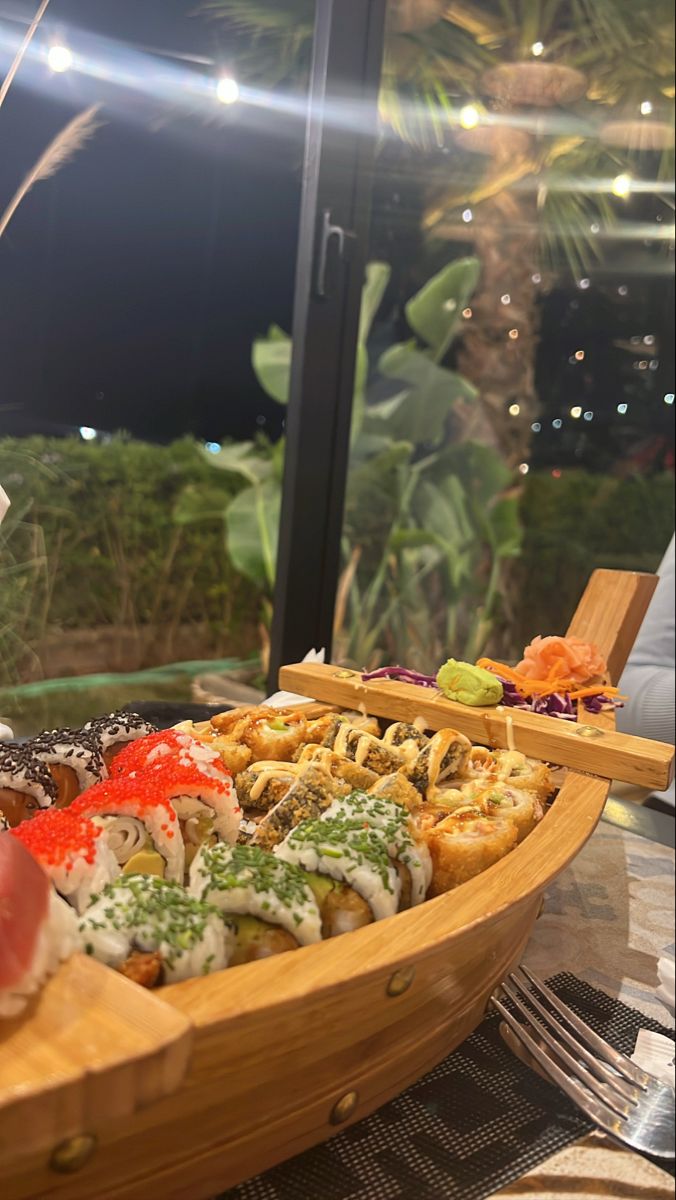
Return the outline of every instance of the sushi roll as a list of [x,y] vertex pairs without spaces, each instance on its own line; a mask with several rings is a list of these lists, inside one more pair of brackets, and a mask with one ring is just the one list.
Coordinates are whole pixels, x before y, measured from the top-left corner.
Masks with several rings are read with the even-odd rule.
[[326,721],[325,731],[320,744],[334,750],[337,736],[347,724],[352,728],[358,728],[363,732],[368,733],[377,738],[380,736],[380,727],[377,720],[356,712],[332,713],[330,720]]
[[395,914],[399,909],[402,889],[400,877],[390,857],[385,839],[380,833],[357,819],[336,817],[302,822],[273,852],[284,861],[304,869],[320,909],[324,938],[338,936]]
[[243,807],[256,810],[268,811],[284,797],[302,773],[304,766],[297,764],[263,760],[252,764],[244,771],[238,774],[235,781],[238,796]]
[[469,803],[477,806],[489,816],[495,816],[508,820],[513,823],[517,831],[517,839],[519,843],[528,835],[544,815],[543,805],[537,793],[498,782],[483,790],[474,785],[468,789],[467,798]]
[[77,918],[72,908],[58,897],[45,872],[17,838],[4,831],[0,836],[0,1017],[13,1017],[20,1013],[29,999],[55,971],[60,963],[73,952],[77,944]]
[[360,822],[364,828],[373,829],[381,835],[399,875],[401,887],[400,910],[422,903],[425,899],[432,876],[431,859],[425,843],[419,840],[420,830],[406,809],[392,800],[360,792],[354,792],[347,797],[336,799],[321,819],[345,818]]
[[540,761],[529,759],[519,751],[503,750],[490,750],[484,747],[473,747],[470,753],[459,782],[477,781],[487,787],[496,782],[536,793],[542,801],[546,800],[553,790],[553,782],[549,767]]
[[108,770],[117,753],[130,742],[154,732],[157,728],[136,713],[115,712],[90,721],[83,727],[86,734],[90,734],[98,745]]
[[341,781],[335,779],[316,764],[310,764],[303,773],[299,776],[283,798],[260,820],[252,839],[253,843],[264,849],[269,850],[282,841],[292,829],[304,820],[317,818],[325,811],[337,796],[347,794],[351,789]]
[[517,844],[517,830],[513,822],[487,816],[478,806],[466,806],[445,817],[426,832],[425,838],[432,859],[433,875],[429,896],[437,896],[454,888],[477,875],[502,858]]
[[65,807],[84,791],[106,777],[108,773],[98,740],[83,731],[62,729],[40,734],[28,744],[34,755],[47,766],[57,786],[58,792],[56,807]]
[[49,808],[58,801],[58,788],[48,768],[31,750],[30,744],[22,745],[3,742],[0,746],[0,814],[10,828],[17,827],[24,819],[29,819],[42,809]]
[[196,765],[214,778],[222,778],[229,774],[216,750],[187,733],[176,729],[169,729],[156,732],[131,742],[117,754],[111,768],[111,776],[130,775],[172,758],[188,766]]
[[252,752],[250,747],[221,733],[209,722],[198,723],[188,722],[183,722],[173,728],[177,731],[188,734],[197,741],[218,754],[223,766],[235,776],[246,769],[252,761]]
[[468,758],[471,748],[471,743],[465,736],[452,729],[445,729],[436,733],[419,752],[417,756],[409,766],[407,772],[409,779],[418,790],[424,794],[448,777],[456,775],[462,770]]
[[352,760],[343,757],[327,747],[315,744],[310,744],[303,747],[296,757],[296,761],[300,764],[305,764],[313,762],[327,770],[332,776],[342,779],[352,787],[356,789],[367,789],[379,778],[377,774],[366,767],[361,766]]
[[156,875],[165,879],[182,882],[184,874],[185,852],[178,816],[170,801],[158,793],[158,788],[153,780],[142,774],[135,777],[124,777],[99,783],[80,796],[70,807],[71,813],[88,817],[105,830],[108,843],[124,873]]
[[232,777],[220,767],[215,772],[208,763],[201,766],[191,758],[164,756],[144,769],[123,779],[132,787],[147,788],[149,795],[169,804],[178,817],[180,832],[185,846],[185,866],[189,866],[197,850],[204,842],[223,841],[234,843],[237,839],[242,814]]
[[71,809],[52,808],[39,814],[31,821],[23,823],[11,832],[28,850],[47,874],[59,894],[69,901],[80,914],[90,903],[91,897],[119,875],[120,867],[114,854],[108,845],[103,829],[88,818],[73,813]]
[[368,789],[370,794],[379,797],[390,799],[413,813],[417,812],[421,808],[422,798],[418,791],[401,771],[392,774],[379,777]]
[[397,749],[387,746],[379,739],[357,727],[345,725],[339,731],[334,744],[335,753],[353,761],[360,767],[364,767],[379,775],[388,775],[406,767],[406,760],[403,754]]
[[234,926],[235,945],[230,965],[237,965],[321,941],[321,921],[318,907],[304,871],[254,846],[217,846],[203,849],[194,861],[190,874],[190,895],[218,908],[226,921]]
[[407,722],[395,722],[387,728],[383,736],[382,740],[385,745],[397,748],[407,760],[414,760],[422,749],[428,744],[430,738],[414,724]]
[[147,875],[124,875],[108,885],[84,913],[78,924],[79,945],[87,953],[141,985],[148,988],[181,981],[222,969],[228,964],[233,945],[232,932],[214,908],[192,897],[177,883]]

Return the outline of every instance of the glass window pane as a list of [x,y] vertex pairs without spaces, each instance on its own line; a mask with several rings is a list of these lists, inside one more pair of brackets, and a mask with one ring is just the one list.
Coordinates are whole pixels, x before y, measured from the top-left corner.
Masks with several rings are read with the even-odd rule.
[[367,286],[384,292],[368,338],[370,373],[364,404],[357,405],[344,531],[344,578],[338,595],[335,657],[363,667],[395,662],[433,672],[449,655],[474,661],[482,653],[516,662],[533,635],[564,632],[589,574],[595,566],[655,570],[673,532],[673,266],[674,246],[673,11],[664,2],[647,9],[629,3],[529,4],[487,2],[451,5],[433,0],[392,0],[381,93],[382,126]]
[[[263,687],[279,512],[280,452],[287,389],[306,98],[305,62],[312,35],[312,8],[300,24],[294,0],[275,0],[272,42],[265,42],[265,62],[253,63],[259,36],[241,3],[149,0],[142,4],[62,2],[47,9],[0,109],[3,168],[0,264],[4,302],[0,330],[3,394],[0,404],[0,482],[13,502],[0,531],[0,712],[21,733],[68,723],[140,698],[206,699]],[[37,6],[25,2],[0,20],[0,77],[4,77]],[[279,70],[291,29],[299,72]]]

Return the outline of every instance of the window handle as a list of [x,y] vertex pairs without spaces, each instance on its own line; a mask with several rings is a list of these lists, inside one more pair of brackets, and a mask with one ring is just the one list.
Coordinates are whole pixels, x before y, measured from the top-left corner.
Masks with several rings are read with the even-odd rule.
[[329,248],[331,241],[335,238],[337,242],[338,257],[344,262],[349,262],[351,244],[355,239],[355,234],[332,222],[331,212],[327,209],[323,213],[320,237],[319,252],[316,287],[316,293],[319,298],[327,298],[326,285],[326,277]]

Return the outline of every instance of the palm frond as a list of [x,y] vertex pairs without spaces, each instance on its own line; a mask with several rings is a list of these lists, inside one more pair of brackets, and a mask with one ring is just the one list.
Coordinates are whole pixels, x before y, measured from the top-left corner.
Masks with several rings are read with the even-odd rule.
[[72,159],[93,135],[102,123],[97,119],[100,105],[96,104],[76,115],[55,137],[22,181],[0,218],[0,238],[4,234],[12,218],[15,214],[21,202],[36,184],[51,177]]

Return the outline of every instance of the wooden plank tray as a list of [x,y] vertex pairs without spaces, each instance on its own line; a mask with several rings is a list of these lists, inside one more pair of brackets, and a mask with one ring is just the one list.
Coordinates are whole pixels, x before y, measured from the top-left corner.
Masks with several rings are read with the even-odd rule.
[[[55,1171],[54,1149],[43,1132],[57,1126],[42,1123],[40,1137],[34,1139],[30,1108],[43,1102],[39,1081],[40,1057],[66,1015],[81,1002],[82,1069],[90,1036],[105,1025],[96,993],[73,998],[72,964],[57,975],[38,1004],[44,1015],[30,1014],[23,1032],[36,1048],[36,1087],[17,1118],[20,1091],[5,1106],[5,1115],[18,1134],[8,1156],[6,1145],[0,1163],[4,1200],[149,1200],[202,1200],[322,1140],[374,1110],[443,1058],[478,1025],[495,984],[520,958],[541,907],[543,892],[586,843],[601,815],[608,791],[608,780],[569,770],[559,794],[542,822],[514,851],[481,875],[452,892],[352,934],[274,958],[172,986],[150,996],[108,971],[111,988],[122,987],[114,1015],[133,1019],[130,995],[159,1013],[144,1034],[164,1028],[165,1016],[193,1029],[189,1067],[182,1082],[166,1077],[166,1094],[150,1103],[146,1092],[129,1116],[105,1107],[106,1083],[129,1055],[124,1043],[115,1062],[100,1064],[95,1101],[70,1105],[68,1129],[81,1136],[89,1148],[70,1175]],[[619,673],[655,585],[652,578],[613,576],[614,620],[608,623],[603,591],[582,601],[578,616]],[[612,714],[589,719],[605,737],[574,741],[585,749],[584,770],[597,766],[597,747],[612,735]],[[44,1080],[54,1105],[67,1106],[71,1079]],[[285,687],[289,681],[296,668],[286,668],[280,680]],[[109,1043],[120,1041],[118,1029],[109,1027]],[[304,682],[302,694],[318,694]]]

